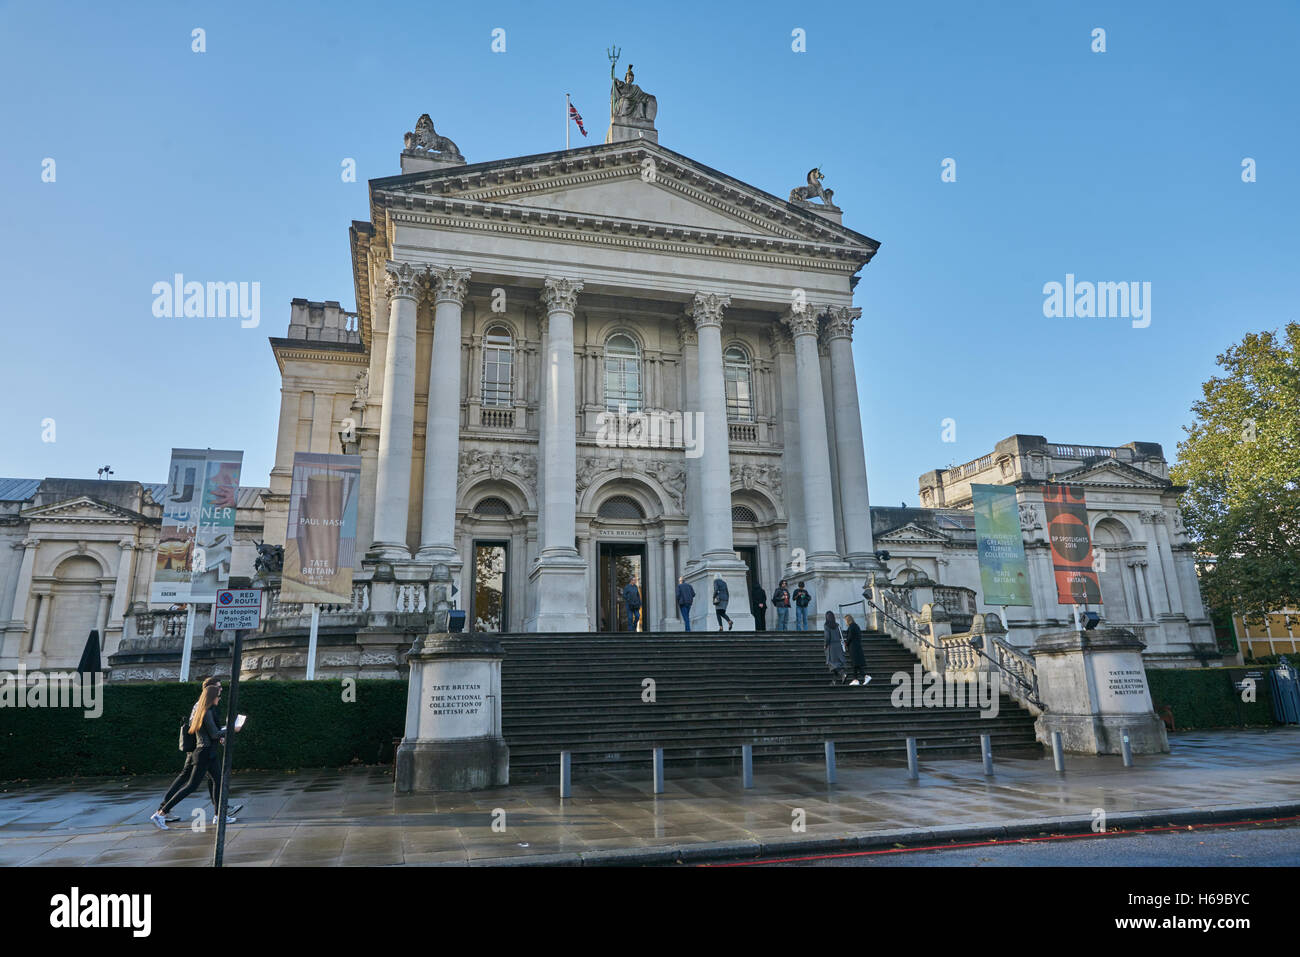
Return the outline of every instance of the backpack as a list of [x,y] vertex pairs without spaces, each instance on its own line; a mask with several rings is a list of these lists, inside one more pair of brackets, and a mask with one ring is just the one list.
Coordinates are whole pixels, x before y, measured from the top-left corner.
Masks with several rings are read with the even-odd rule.
[[183,752],[193,752],[196,748],[196,734],[189,732],[189,720],[183,720],[180,726],[179,745],[179,750]]

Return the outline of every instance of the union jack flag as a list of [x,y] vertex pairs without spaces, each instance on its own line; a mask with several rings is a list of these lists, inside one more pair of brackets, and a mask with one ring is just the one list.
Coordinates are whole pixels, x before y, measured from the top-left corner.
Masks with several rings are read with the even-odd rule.
[[569,105],[569,116],[576,124],[583,136],[587,137],[587,132],[584,127],[583,120],[581,116],[571,102]]

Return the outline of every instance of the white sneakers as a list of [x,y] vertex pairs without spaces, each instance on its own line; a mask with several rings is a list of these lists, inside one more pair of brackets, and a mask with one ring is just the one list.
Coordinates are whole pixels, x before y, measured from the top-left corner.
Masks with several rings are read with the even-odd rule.
[[168,830],[170,829],[166,823],[163,812],[160,810],[151,815],[150,820],[161,830]]
[[860,684],[860,682],[856,679],[855,679],[850,682],[849,681],[850,686],[856,686]]

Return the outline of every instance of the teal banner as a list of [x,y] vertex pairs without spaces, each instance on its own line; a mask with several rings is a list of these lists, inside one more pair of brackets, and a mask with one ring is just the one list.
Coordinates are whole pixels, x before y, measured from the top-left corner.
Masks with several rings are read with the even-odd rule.
[[976,530],[977,550],[984,604],[996,606],[1033,606],[1021,531],[1016,490],[1008,486],[986,485],[971,485]]

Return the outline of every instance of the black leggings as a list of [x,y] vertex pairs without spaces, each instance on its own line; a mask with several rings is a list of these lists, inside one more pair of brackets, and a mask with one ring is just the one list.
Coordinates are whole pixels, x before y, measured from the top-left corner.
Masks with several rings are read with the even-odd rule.
[[720,607],[715,607],[716,617],[717,623],[720,629],[724,618],[729,624],[733,620],[727,615],[725,609]]
[[199,787],[206,775],[210,796],[215,808],[217,804],[218,790],[215,778],[218,772],[217,752],[215,748],[205,747],[197,749],[187,756],[186,763],[181,773],[169,789],[160,808],[164,814],[170,813],[174,806]]

